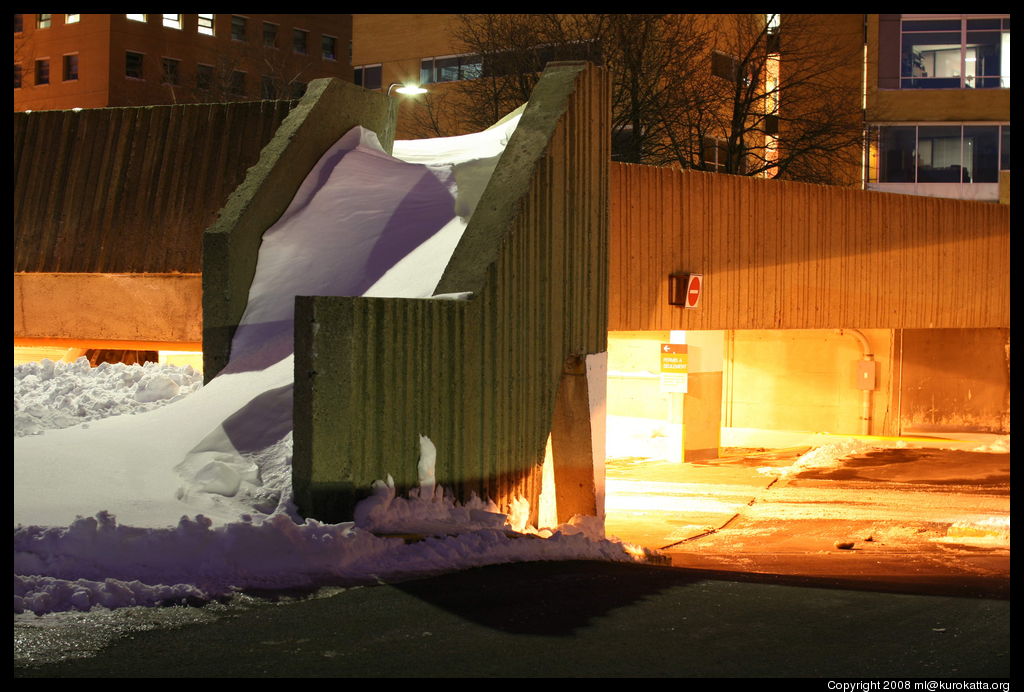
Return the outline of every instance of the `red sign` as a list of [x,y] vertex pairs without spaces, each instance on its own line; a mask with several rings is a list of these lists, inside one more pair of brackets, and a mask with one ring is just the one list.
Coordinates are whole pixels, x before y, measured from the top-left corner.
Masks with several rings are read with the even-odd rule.
[[702,275],[696,274],[691,274],[687,284],[684,308],[696,308],[699,304],[702,288]]

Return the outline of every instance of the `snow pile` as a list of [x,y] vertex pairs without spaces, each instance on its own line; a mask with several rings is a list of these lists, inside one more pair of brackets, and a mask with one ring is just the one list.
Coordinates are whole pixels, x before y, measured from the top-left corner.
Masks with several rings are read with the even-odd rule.
[[[122,526],[107,512],[77,520],[67,527],[17,527],[14,532],[14,611],[41,613],[69,610],[87,610],[93,606],[116,607],[202,602],[250,589],[271,590],[374,583],[506,562],[578,559],[630,561],[638,559],[637,551],[614,541],[597,539],[573,524],[541,536],[514,532],[504,525],[505,516],[472,505],[464,507],[440,497],[421,498],[414,494],[401,499],[399,516],[385,522],[396,532],[408,533],[428,522],[440,522],[452,535],[427,535],[408,543],[403,537],[378,536],[353,522],[331,525],[309,520],[299,523],[287,514],[275,514],[257,525],[248,518],[218,527],[201,515],[191,519],[184,516],[176,527],[159,529]],[[369,513],[360,505],[357,515]]]
[[59,429],[119,415],[130,415],[146,412],[175,401],[201,388],[203,376],[190,366],[180,367],[156,364],[132,365],[104,363],[93,369],[86,358],[82,357],[73,362],[55,362],[48,359],[14,366],[14,433],[16,437],[38,434],[49,429]]
[[946,536],[932,540],[936,542],[984,546],[1005,546],[1008,550],[1010,542],[1010,516],[992,516],[978,519],[953,522],[947,530]]
[[773,467],[761,467],[756,470],[760,473],[786,478],[810,469],[839,468],[843,466],[842,460],[849,456],[857,454],[865,454],[878,446],[855,439],[845,439],[811,449],[796,460],[792,465],[783,468]]
[[984,443],[970,449],[968,451],[994,453],[1002,453],[1009,454],[1010,450],[1010,435],[1005,435],[997,438],[991,442],[986,444]]

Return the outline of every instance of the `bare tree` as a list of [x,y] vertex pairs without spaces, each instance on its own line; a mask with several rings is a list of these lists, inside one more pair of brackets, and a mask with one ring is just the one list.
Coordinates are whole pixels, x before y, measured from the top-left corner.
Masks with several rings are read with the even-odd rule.
[[[524,14],[516,15],[461,15],[454,33],[466,54],[479,57],[479,75],[450,84],[445,94],[419,108],[416,113],[425,134],[442,135],[486,127],[527,100],[543,66],[550,60],[583,59],[606,66],[612,76],[612,155],[616,160],[749,175],[766,175],[818,182],[844,182],[838,172],[859,156],[861,132],[859,87],[860,46],[855,39],[838,41],[829,23],[816,20],[814,15],[784,15],[779,32],[764,15],[574,14]],[[459,122],[448,125],[439,112],[459,112]]]

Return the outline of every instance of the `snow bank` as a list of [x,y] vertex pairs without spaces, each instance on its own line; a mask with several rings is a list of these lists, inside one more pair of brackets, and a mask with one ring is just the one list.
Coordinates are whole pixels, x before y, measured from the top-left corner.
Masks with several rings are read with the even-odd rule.
[[93,369],[83,356],[72,363],[55,362],[48,359],[14,366],[14,437],[39,434],[46,430],[70,427],[113,416],[143,413],[178,400],[202,387],[203,376],[190,366],[180,367],[147,363],[142,366],[104,363]]

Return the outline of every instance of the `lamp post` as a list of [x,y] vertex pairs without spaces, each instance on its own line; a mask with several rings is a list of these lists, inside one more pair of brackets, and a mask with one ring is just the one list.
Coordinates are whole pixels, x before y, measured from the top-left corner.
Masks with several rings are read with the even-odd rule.
[[414,95],[426,93],[427,90],[417,85],[404,85],[401,83],[393,83],[388,87],[387,95],[391,97],[392,91],[405,95]]

